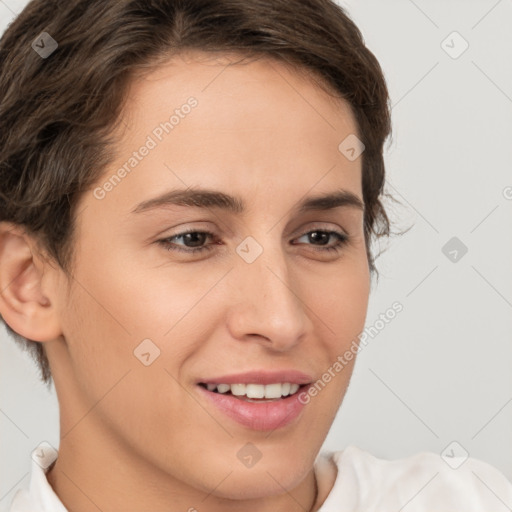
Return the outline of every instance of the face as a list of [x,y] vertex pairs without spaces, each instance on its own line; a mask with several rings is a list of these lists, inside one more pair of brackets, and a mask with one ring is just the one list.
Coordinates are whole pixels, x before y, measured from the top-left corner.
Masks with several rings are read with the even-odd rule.
[[[344,396],[352,371],[353,359],[328,380],[322,377],[364,329],[370,282],[363,227],[363,212],[354,199],[362,201],[361,158],[349,160],[337,149],[341,141],[358,130],[348,104],[329,96],[311,80],[279,63],[263,59],[227,67],[227,58],[195,58],[180,56],[131,84],[115,161],[92,191],[83,194],[78,210],[73,280],[63,283],[56,302],[63,336],[47,346],[61,406],[63,442],[85,442],[97,453],[132,460],[192,488],[230,498],[270,496],[299,484],[312,466]],[[288,382],[303,385],[294,396],[256,403],[232,396],[244,389],[236,385],[225,394],[207,390],[207,384],[253,383],[259,385]],[[307,395],[308,383],[325,382],[316,396]],[[268,394],[286,392],[287,386],[269,386]],[[244,388],[253,397],[261,391],[260,385]],[[311,201],[323,195],[337,196],[331,201]]]

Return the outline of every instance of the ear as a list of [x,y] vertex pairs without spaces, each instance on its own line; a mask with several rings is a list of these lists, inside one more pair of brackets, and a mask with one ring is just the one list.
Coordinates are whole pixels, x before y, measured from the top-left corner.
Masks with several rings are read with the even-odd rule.
[[60,324],[56,309],[52,302],[52,293],[55,297],[56,290],[52,289],[52,285],[56,280],[47,275],[43,278],[47,266],[49,273],[56,273],[55,268],[49,266],[40,255],[35,242],[31,236],[25,232],[21,226],[5,222],[0,222],[0,313],[5,322],[17,333],[30,340],[42,342],[58,338],[61,334]]

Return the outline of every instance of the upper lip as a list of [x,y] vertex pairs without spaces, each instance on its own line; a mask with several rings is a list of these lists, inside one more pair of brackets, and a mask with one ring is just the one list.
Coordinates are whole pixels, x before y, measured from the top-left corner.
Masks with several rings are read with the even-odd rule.
[[267,371],[269,370],[254,370],[241,373],[226,375],[202,380],[198,383],[209,384],[251,384],[249,383],[258,384],[289,383],[295,383],[300,385],[312,383],[313,379],[310,375],[300,371],[282,369],[284,370]]

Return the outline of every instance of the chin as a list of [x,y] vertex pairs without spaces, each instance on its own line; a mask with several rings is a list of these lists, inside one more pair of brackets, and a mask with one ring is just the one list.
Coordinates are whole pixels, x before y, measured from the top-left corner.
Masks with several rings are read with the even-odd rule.
[[[255,499],[280,495],[286,492],[284,489],[290,490],[298,486],[313,468],[314,456],[311,463],[302,455],[282,457],[271,449],[266,449],[267,454],[262,454],[262,458],[251,467],[246,467],[236,458],[219,456],[210,466],[212,470],[208,476],[208,482],[205,486],[211,489],[216,488],[214,494],[219,497],[238,500],[249,499]],[[219,458],[223,459],[222,464],[219,464]]]
[[267,497],[271,497],[284,494],[286,491],[294,488],[300,484],[307,474],[301,474],[286,472],[284,467],[279,475],[269,470],[267,471],[263,468],[259,470],[254,469],[248,470],[234,470],[220,485],[218,480],[210,488],[216,488],[213,494],[220,498],[235,500],[244,500],[259,499]]

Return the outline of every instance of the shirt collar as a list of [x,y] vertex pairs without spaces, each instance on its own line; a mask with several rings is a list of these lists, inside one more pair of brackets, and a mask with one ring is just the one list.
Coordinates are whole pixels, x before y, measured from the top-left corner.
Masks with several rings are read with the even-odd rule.
[[32,459],[31,465],[30,482],[28,489],[22,489],[18,490],[13,499],[9,512],[68,512],[56,494],[48,481],[46,474],[50,467],[57,458],[58,452],[48,442],[42,441],[33,451],[31,455]]

